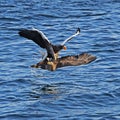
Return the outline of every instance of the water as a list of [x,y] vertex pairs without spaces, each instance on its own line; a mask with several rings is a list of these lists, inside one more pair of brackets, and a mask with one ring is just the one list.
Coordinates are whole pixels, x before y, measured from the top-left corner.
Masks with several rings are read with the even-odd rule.
[[[76,119],[85,120],[119,120],[120,118],[120,54],[120,0],[64,0],[66,1],[58,0],[30,0],[32,1],[24,0],[0,0],[0,71],[0,119],[3,120],[40,120],[55,119],[78,120]],[[32,42],[19,36],[17,31],[22,28],[31,28],[33,27],[42,30],[48,37],[52,43],[60,43],[75,32],[75,31],[79,26],[81,29],[81,34],[72,40],[67,45],[67,51],[62,51],[61,56],[76,54],[86,52],[97,56],[97,60],[87,65],[61,68],[54,72],[51,72],[46,70],[30,68],[30,65],[37,63],[41,58],[40,52],[42,49]]]

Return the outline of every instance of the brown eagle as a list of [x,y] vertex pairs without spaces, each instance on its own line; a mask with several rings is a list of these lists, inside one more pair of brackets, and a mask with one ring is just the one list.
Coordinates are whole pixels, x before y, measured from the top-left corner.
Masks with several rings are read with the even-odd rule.
[[47,53],[44,57],[44,59],[40,62],[35,65],[32,65],[32,67],[36,67],[36,68],[40,67],[40,68],[49,70],[53,71],[57,69],[58,68],[66,66],[73,66],[85,64],[89,63],[96,59],[96,57],[91,55],[87,53],[81,54],[79,55],[67,56],[59,58],[58,54],[60,50],[65,49],[66,51],[66,47],[65,44],[74,37],[80,34],[80,28],[78,28],[75,34],[74,34],[65,40],[64,40],[62,44],[56,45],[52,44],[44,34],[43,32],[36,29],[32,29],[30,30],[26,29],[22,29],[19,31],[19,35],[28,39],[31,39],[32,40],[42,48],[46,49]]

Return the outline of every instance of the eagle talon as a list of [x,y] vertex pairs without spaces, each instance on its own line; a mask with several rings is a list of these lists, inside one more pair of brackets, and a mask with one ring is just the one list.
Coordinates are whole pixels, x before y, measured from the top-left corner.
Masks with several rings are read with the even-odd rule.
[[51,61],[47,62],[47,65],[53,65],[53,63],[54,62]]
[[47,68],[52,71],[56,70],[56,64],[54,62],[50,61],[48,62],[47,63]]

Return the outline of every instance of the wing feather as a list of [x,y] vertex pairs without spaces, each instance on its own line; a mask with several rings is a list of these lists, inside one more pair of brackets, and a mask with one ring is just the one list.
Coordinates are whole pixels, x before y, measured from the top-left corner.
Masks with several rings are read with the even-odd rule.
[[67,41],[68,42],[69,41],[76,36],[80,34],[80,28],[78,28],[75,34],[74,34],[65,40],[63,42],[61,45],[65,45]]
[[59,58],[57,66],[57,68],[61,67],[70,66],[75,66],[80,65],[87,64],[95,60],[96,58],[96,57],[87,53],[83,53],[79,55],[67,56]]
[[48,57],[50,57],[54,59],[54,51],[52,45],[49,41],[47,37],[45,36],[43,32],[36,29],[29,30],[25,29],[23,29],[19,31],[19,35],[28,39],[31,39],[32,40],[41,47],[46,49],[48,54]]
[[50,43],[46,36],[40,31],[36,29],[29,30],[25,29],[23,29],[19,31],[19,35],[21,36],[32,40],[41,47],[43,48],[47,48],[45,47],[48,46]]
[[90,54],[86,53],[81,53],[83,54],[77,55],[68,56],[62,57],[57,59],[57,61],[53,61],[53,63],[51,65],[46,63],[45,61],[40,62],[35,65],[30,66],[32,67],[39,68],[39,67],[43,69],[46,69],[52,71],[56,70],[58,68],[68,66],[74,66],[87,64],[95,60],[96,58],[96,57]]

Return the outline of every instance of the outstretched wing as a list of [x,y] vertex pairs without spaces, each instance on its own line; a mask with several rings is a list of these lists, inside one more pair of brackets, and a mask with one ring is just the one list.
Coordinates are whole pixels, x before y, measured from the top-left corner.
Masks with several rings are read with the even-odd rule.
[[62,57],[58,59],[58,63],[56,67],[57,68],[68,66],[75,66],[80,65],[87,64],[95,60],[96,58],[96,57],[87,53],[83,53],[79,55],[68,56]]
[[74,34],[62,42],[64,43],[60,44],[63,45],[67,42],[69,41],[74,37],[80,34],[80,28],[78,28],[75,34]]
[[81,53],[83,54],[77,55],[68,56],[62,57],[57,59],[57,61],[54,61],[50,64],[49,64],[44,61],[40,62],[35,65],[30,66],[32,67],[37,68],[41,67],[39,68],[46,69],[52,71],[56,70],[58,68],[68,66],[74,66],[87,64],[95,60],[96,58],[96,57],[90,54],[86,53]]
[[51,44],[45,35],[40,31],[36,29],[29,30],[25,29],[23,29],[19,31],[19,35],[21,36],[32,40],[41,47],[46,49],[48,54],[48,57],[54,58],[54,52],[53,48]]
[[46,36],[40,31],[36,29],[29,30],[25,29],[21,29],[19,32],[20,37],[21,36],[32,40],[41,47],[43,48],[47,48],[45,47],[51,44],[50,43]]

